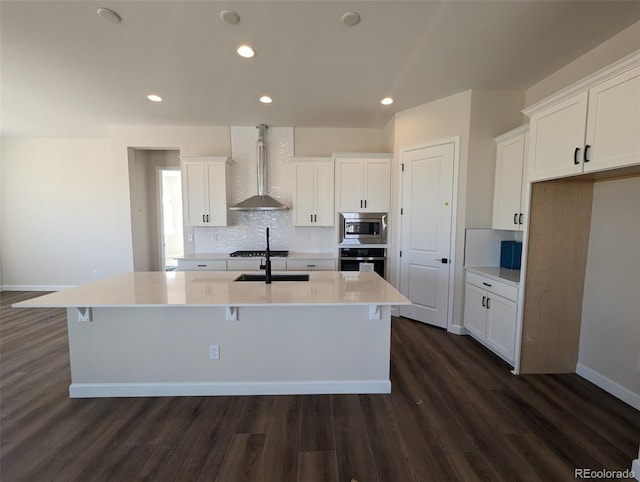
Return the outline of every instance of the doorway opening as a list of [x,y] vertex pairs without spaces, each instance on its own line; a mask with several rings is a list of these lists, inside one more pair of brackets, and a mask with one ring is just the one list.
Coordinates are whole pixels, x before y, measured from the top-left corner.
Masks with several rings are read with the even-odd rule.
[[160,266],[164,267],[165,272],[177,269],[177,262],[175,258],[183,256],[184,252],[183,233],[181,172],[179,168],[173,167],[158,167],[158,205],[159,251]]

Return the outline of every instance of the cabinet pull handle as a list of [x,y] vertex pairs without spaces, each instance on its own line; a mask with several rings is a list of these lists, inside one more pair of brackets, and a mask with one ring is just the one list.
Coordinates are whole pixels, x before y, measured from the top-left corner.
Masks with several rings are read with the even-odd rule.
[[486,296],[483,296],[482,299],[482,306],[485,307],[486,307],[485,300],[487,299]]
[[523,213],[520,213],[519,216],[519,220],[518,224],[522,225],[523,223],[522,218],[523,220]]
[[198,264],[197,267],[207,267],[207,265],[205,264]]
[[317,222],[317,214],[314,214],[314,222]]
[[518,224],[517,219],[518,217],[518,213],[514,213],[513,224],[516,225]]
[[207,221],[208,223],[209,221],[209,214],[206,215]]
[[203,223],[206,222],[204,213],[202,216],[203,220]]
[[486,302],[486,308],[489,309],[490,309],[490,299],[491,298],[487,297]]
[[307,264],[306,267],[310,268],[315,267],[316,267],[316,264]]
[[578,147],[576,147],[574,151],[574,165],[578,165],[579,163],[578,156],[578,152],[579,154],[580,148]]
[[364,207],[367,208],[367,200],[364,200]]
[[360,200],[360,207],[363,208],[363,200]]
[[489,283],[483,282],[482,284],[488,287],[492,287],[493,286]]
[[591,146],[587,144],[585,147],[583,157],[584,164],[585,163],[589,162],[588,153],[588,151]]
[[310,214],[310,222],[313,222],[313,214]]

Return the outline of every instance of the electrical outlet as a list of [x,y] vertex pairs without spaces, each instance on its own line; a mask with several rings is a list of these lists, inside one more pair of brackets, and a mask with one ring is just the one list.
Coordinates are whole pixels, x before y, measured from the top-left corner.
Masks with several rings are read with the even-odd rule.
[[209,346],[209,356],[210,360],[218,360],[220,356],[219,349],[219,345],[213,345]]

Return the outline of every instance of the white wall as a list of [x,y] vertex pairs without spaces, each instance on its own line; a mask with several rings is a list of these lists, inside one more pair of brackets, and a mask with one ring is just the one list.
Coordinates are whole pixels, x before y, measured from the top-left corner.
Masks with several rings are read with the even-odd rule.
[[637,22],[598,46],[560,69],[551,75],[527,89],[525,96],[525,106],[529,106],[580,80],[594,72],[640,49],[640,22]]
[[295,156],[301,157],[308,156],[330,156],[335,152],[370,152],[374,153],[383,152],[382,147],[382,133],[381,129],[362,128],[302,128],[296,127],[294,131],[295,139]]
[[133,260],[135,271],[147,271],[164,269],[160,262],[159,245],[158,206],[157,201],[158,192],[156,167],[180,167],[179,151],[129,149],[129,176],[132,229]]
[[[522,124],[523,117],[519,110],[523,108],[524,92],[516,91],[467,91],[398,113],[393,124],[385,127],[384,140],[393,134],[396,165],[393,170],[393,185],[397,187],[394,197],[394,214],[398,212],[401,201],[400,176],[400,151],[405,148],[454,137],[460,137],[457,203],[456,242],[452,257],[455,263],[453,317],[453,325],[461,325],[463,313],[463,273],[464,233],[466,228],[491,228],[491,221],[496,149],[494,137]],[[399,260],[395,251],[391,260],[394,284],[398,286]],[[399,219],[393,230],[393,244],[398,247],[400,230]]]
[[583,366],[578,371],[588,370],[587,376],[596,374],[605,380],[635,395],[636,403],[640,404],[640,177],[595,183],[584,292],[578,363]]
[[15,288],[34,286],[62,287],[91,281],[94,269],[101,277],[131,270],[131,246],[128,216],[122,219],[122,206],[128,206],[128,189],[122,190],[122,177],[119,169],[115,169],[111,162],[110,144],[108,139],[52,139],[4,138],[2,145],[2,166],[3,176],[2,195],[3,217],[2,244],[3,283]]
[[[231,127],[153,126],[111,126],[109,139],[55,138],[2,138],[0,166],[2,175],[0,252],[1,284],[7,289],[54,289],[91,282],[95,270],[98,278],[134,270],[132,218],[130,193],[129,150],[174,150],[185,156],[231,156]],[[318,146],[325,146],[329,154],[334,151],[380,151],[382,129],[302,129],[301,140],[294,143],[304,152],[314,152]],[[290,213],[281,213],[287,228],[274,236],[280,247],[304,251],[337,251],[337,240],[334,228],[291,228]],[[238,191],[232,191],[235,196],[255,193],[255,126],[245,128],[248,138],[245,150],[234,169]],[[215,227],[196,231],[189,227],[185,232],[185,253],[195,252],[197,242],[206,249],[218,247],[227,252],[227,246],[220,246]],[[288,150],[279,150],[277,141],[272,147],[279,153],[270,168],[275,170],[275,185],[287,202],[291,202],[291,192],[285,180],[287,159],[293,154],[293,142]],[[235,243],[229,247],[249,248],[248,244],[263,240],[265,220],[250,221],[243,240],[247,244]],[[235,214],[237,222],[239,216],[251,217],[251,214]],[[237,240],[242,233],[230,237]]]
[[[392,232],[392,244],[399,247],[400,237],[400,220],[397,214],[401,205],[400,172],[400,153],[402,149],[454,137],[460,137],[458,203],[457,223],[455,227],[457,237],[455,249],[451,256],[455,263],[455,274],[453,321],[454,325],[462,325],[462,284],[463,276],[462,265],[464,245],[465,213],[469,135],[471,107],[471,91],[467,91],[397,113],[395,117],[394,134],[394,165],[392,169],[392,184],[397,187],[392,198],[392,215],[390,221]],[[397,249],[388,257],[392,284],[399,287],[399,262]]]

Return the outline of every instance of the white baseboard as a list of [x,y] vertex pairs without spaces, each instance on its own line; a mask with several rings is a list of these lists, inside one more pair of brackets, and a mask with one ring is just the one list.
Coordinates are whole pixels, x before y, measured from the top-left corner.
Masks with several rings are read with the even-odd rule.
[[354,381],[325,381],[265,382],[221,382],[167,383],[72,383],[69,388],[69,398],[133,397],[188,396],[254,395],[315,394],[383,394],[391,392],[391,384],[389,380],[356,380]]
[[640,481],[640,457],[639,459],[635,459],[632,463],[632,465],[631,469],[634,474],[635,479],[639,481]]
[[453,334],[460,335],[468,335],[468,332],[463,325],[451,324],[447,329],[448,332]]
[[576,367],[576,373],[594,384],[638,410],[640,410],[640,394],[635,393],[623,386],[594,370],[580,363],[578,363]]
[[3,285],[0,290],[1,291],[25,291],[44,292],[61,291],[72,288],[76,287],[76,285]]

